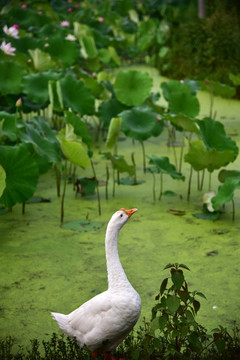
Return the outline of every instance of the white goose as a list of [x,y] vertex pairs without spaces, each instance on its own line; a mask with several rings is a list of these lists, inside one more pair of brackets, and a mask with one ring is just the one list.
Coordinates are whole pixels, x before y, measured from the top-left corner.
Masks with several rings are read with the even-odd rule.
[[120,262],[117,246],[118,235],[121,228],[126,223],[133,213],[137,211],[136,208],[129,210],[122,208],[113,215],[107,226],[105,241],[105,246],[108,276],[108,290],[96,296],[82,305],[71,313],[67,315],[51,312],[52,316],[57,322],[60,328],[70,337],[76,338],[77,343],[81,347],[87,345],[91,351],[106,352],[114,350],[118,346],[132,329],[139,317],[141,310],[141,300],[139,295],[134,289],[128,280]]

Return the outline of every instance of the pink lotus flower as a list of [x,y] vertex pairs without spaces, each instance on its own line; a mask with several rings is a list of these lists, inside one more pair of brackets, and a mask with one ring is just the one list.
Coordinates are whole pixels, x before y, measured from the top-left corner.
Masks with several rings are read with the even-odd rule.
[[15,27],[19,25],[13,25],[13,26],[8,28],[7,24],[6,26],[5,24],[3,28],[4,33],[11,37],[16,38],[14,39],[18,39],[19,38],[18,31],[19,33],[18,28]]
[[7,44],[4,40],[0,46],[0,48],[6,55],[15,56],[14,52],[16,49],[17,48],[12,47],[10,42],[8,43]]
[[98,20],[99,22],[103,22],[104,20],[104,18],[103,17],[99,17]]
[[19,25],[18,24],[14,24],[12,27],[16,29],[19,29]]
[[72,8],[68,8],[68,12],[72,12],[73,9]]
[[21,7],[25,9],[27,8],[27,4],[23,4]]
[[60,25],[64,27],[69,27],[70,25],[69,21],[65,20],[61,22]]
[[77,4],[73,6],[76,8],[79,8],[79,4]]

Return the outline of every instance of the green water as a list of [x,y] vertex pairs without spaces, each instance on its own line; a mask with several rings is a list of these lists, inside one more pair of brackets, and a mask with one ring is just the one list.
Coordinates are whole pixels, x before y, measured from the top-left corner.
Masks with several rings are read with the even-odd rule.
[[[71,183],[67,187],[67,194],[65,204],[65,222],[87,218],[91,221],[99,221],[103,224],[100,229],[83,233],[62,229],[60,225],[60,200],[56,194],[54,173],[52,171],[41,177],[36,195],[51,199],[51,203],[37,203],[26,206],[26,214],[22,215],[20,205],[14,207],[12,212],[0,216],[0,294],[0,336],[13,335],[19,344],[26,344],[32,338],[45,339],[53,332],[58,332],[57,323],[51,319],[50,311],[69,313],[91,297],[107,288],[107,280],[104,247],[105,228],[113,212],[122,207],[128,208],[137,207],[139,210],[121,231],[119,239],[119,253],[124,268],[129,279],[142,298],[142,316],[138,323],[140,326],[143,316],[149,318],[154,301],[154,296],[158,291],[161,282],[168,272],[161,269],[169,262],[184,262],[192,271],[185,274],[190,289],[202,291],[206,296],[208,301],[201,299],[201,308],[197,317],[198,321],[210,330],[220,324],[230,328],[235,320],[240,324],[239,279],[240,239],[240,202],[239,191],[235,195],[236,211],[236,220],[232,223],[231,204],[227,204],[221,219],[215,222],[199,220],[191,215],[200,211],[202,194],[196,190],[196,178],[194,174],[191,201],[187,202],[187,181],[180,182],[164,176],[164,190],[173,190],[180,196],[170,197],[163,197],[161,201],[153,202],[152,189],[152,175],[142,173],[142,157],[140,144],[122,138],[118,146],[118,152],[126,157],[127,161],[131,164],[131,152],[135,153],[138,180],[144,180],[143,184],[134,187],[117,185],[115,198],[111,196],[112,184],[110,178],[109,199],[105,200],[105,187],[100,188],[102,215],[98,215],[96,196],[85,198],[75,198]],[[216,98],[214,104],[218,119],[224,123],[226,130],[239,144],[240,124],[240,102]],[[158,139],[153,138],[146,142],[146,153],[150,155],[169,156],[174,163],[172,149],[166,146],[167,135],[165,131]],[[105,181],[105,163],[95,151],[94,159],[98,179]],[[209,95],[204,93],[198,93],[201,104],[201,117],[209,114]],[[162,79],[154,69],[147,69],[154,78],[154,86],[157,90]],[[175,216],[168,212],[169,209],[185,210],[185,216]],[[78,170],[78,176],[92,176],[91,170]],[[218,189],[217,172],[213,174],[212,189]],[[239,158],[227,168],[239,169]],[[185,165],[183,171],[188,180],[189,167]],[[216,251],[217,255],[207,256],[210,251]],[[207,180],[203,191],[208,190]]]

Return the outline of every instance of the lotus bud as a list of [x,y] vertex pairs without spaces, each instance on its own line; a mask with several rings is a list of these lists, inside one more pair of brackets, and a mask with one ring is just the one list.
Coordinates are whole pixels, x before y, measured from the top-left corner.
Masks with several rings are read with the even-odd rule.
[[17,100],[16,105],[17,108],[22,106],[22,98],[21,97]]

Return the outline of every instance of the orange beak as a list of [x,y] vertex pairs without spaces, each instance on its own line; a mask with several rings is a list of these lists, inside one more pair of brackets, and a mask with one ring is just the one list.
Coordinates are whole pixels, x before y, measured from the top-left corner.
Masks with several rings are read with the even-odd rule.
[[127,210],[123,208],[119,209],[122,210],[126,213],[129,218],[130,218],[133,213],[139,210],[136,208],[132,208],[134,209]]

